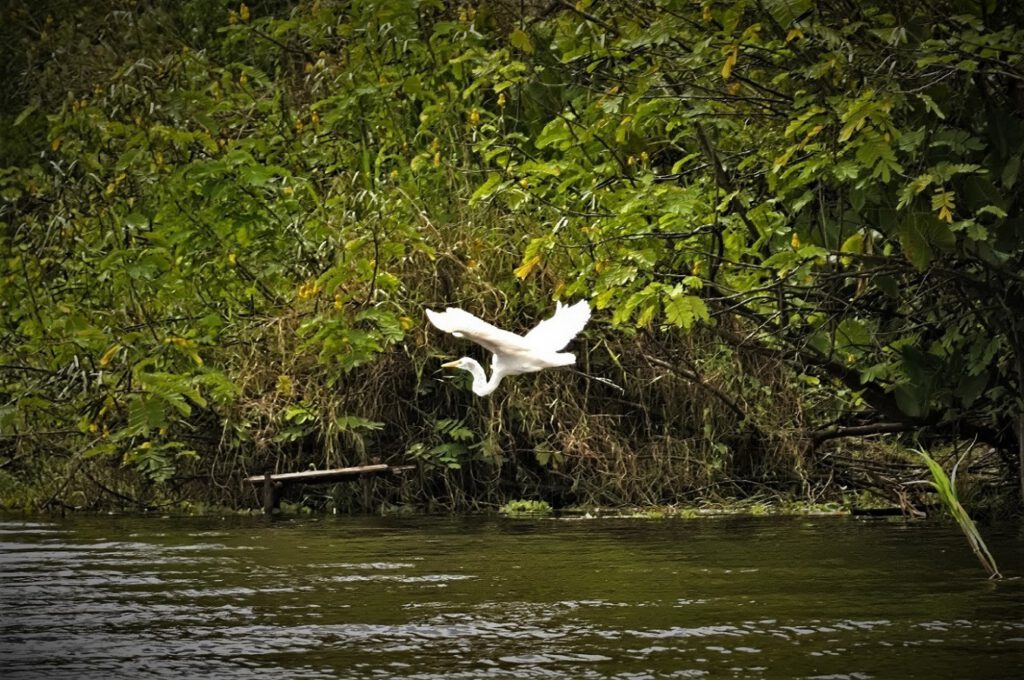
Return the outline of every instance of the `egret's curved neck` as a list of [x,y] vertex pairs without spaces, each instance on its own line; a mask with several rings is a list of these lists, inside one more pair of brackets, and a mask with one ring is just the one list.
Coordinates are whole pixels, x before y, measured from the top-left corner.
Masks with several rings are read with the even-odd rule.
[[467,365],[462,369],[471,373],[473,377],[472,390],[477,396],[486,396],[493,392],[497,387],[503,376],[499,371],[493,371],[490,380],[488,380],[482,366],[475,360],[468,358],[462,359]]

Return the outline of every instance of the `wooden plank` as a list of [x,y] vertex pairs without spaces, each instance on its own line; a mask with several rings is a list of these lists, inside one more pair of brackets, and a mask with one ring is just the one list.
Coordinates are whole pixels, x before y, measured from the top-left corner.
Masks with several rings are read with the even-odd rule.
[[352,467],[321,470],[316,470],[268,475],[257,475],[248,477],[244,480],[251,483],[265,483],[268,479],[275,482],[304,481],[310,481],[325,480],[340,477],[353,476],[386,471],[391,467],[386,464],[377,464]]

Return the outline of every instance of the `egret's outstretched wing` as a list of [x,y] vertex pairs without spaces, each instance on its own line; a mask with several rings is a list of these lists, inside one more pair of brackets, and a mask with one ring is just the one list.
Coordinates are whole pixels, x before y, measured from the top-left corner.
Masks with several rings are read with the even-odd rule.
[[463,310],[455,308],[448,308],[443,312],[435,312],[431,310],[426,310],[427,317],[434,326],[441,330],[463,338],[469,339],[496,354],[517,353],[529,350],[532,346],[523,337],[496,327]]
[[571,306],[565,306],[560,303],[556,303],[556,311],[552,317],[542,321],[522,338],[531,346],[557,352],[562,349],[584,328],[590,317],[591,312],[587,300],[582,300]]

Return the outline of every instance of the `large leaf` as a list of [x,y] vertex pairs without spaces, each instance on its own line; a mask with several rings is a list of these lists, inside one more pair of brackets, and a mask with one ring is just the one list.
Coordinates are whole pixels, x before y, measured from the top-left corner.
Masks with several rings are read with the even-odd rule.
[[788,28],[792,23],[803,17],[812,8],[812,0],[763,0],[763,6],[769,13],[774,21],[784,28]]
[[710,318],[708,309],[704,301],[700,297],[689,295],[682,295],[669,299],[665,304],[665,316],[670,323],[688,330],[698,321],[706,321]]
[[128,429],[133,434],[146,434],[168,425],[168,421],[162,400],[150,396],[134,394],[128,397]]
[[956,237],[950,230],[948,225],[938,220],[934,215],[911,212],[900,222],[900,241],[905,255],[918,270],[925,270],[931,263],[938,251],[951,249],[956,244]]

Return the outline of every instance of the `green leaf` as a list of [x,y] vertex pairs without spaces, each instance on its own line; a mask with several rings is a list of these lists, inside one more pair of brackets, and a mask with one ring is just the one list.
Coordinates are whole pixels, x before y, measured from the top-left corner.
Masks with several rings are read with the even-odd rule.
[[556,117],[547,124],[536,139],[535,144],[536,148],[541,149],[551,146],[559,145],[569,140],[570,136],[567,122],[562,117]]
[[599,280],[599,289],[622,286],[636,279],[638,272],[637,267],[622,265],[614,265],[603,272]]
[[812,8],[812,0],[763,0],[763,6],[777,23],[783,28],[787,28]]
[[[616,307],[612,316],[612,324],[617,325],[624,323],[630,319],[637,308],[647,306],[654,306],[657,302],[657,297],[661,286],[653,283],[643,289],[634,293]],[[637,321],[638,326],[647,324],[642,324]]]
[[361,430],[370,431],[378,431],[383,429],[385,424],[382,422],[374,421],[356,416],[348,415],[344,415],[335,418],[335,425],[339,431],[357,431]]
[[509,40],[512,45],[518,49],[528,54],[532,54],[534,51],[534,47],[529,35],[521,29],[517,28],[509,35]]
[[152,431],[166,426],[168,422],[161,400],[143,395],[130,395],[128,402],[128,427],[130,432],[136,434],[147,434]]
[[920,93],[916,96],[925,104],[926,108],[941,120],[945,120],[946,116],[933,99],[928,94]]
[[501,183],[501,175],[495,171],[488,174],[487,180],[476,189],[469,199],[470,204],[490,198],[495,192]]
[[1021,165],[1021,156],[1016,155],[1007,160],[1000,177],[1001,183],[1005,189],[1011,189],[1016,183],[1018,178]]
[[14,120],[12,127],[18,127],[34,112],[38,109],[38,104],[33,103],[23,109]]
[[970,408],[971,406],[984,391],[988,384],[989,376],[987,372],[982,372],[977,375],[966,375],[962,376],[956,388],[955,393],[965,408]]
[[403,81],[402,88],[403,91],[410,96],[415,97],[419,97],[424,94],[424,91],[420,77],[415,74],[409,76]]
[[112,455],[118,452],[118,446],[112,442],[101,442],[85,450],[81,454],[83,458],[89,458]]
[[847,318],[841,321],[836,330],[835,337],[837,350],[849,353],[857,353],[870,349],[872,345],[872,337],[866,325],[862,321]]
[[292,405],[285,408],[282,413],[283,419],[286,421],[301,424],[309,422],[315,422],[316,418],[316,414],[307,406],[303,405]]
[[897,387],[894,391],[894,395],[897,405],[903,413],[911,417],[917,418],[924,417],[928,412],[928,407],[929,391],[919,385],[905,384]]
[[934,258],[936,250],[948,250],[954,247],[956,242],[956,237],[950,229],[948,224],[939,221],[934,215],[928,214],[910,213],[901,221],[899,234],[902,248],[905,255],[916,268],[920,270],[926,269]]
[[690,330],[697,321],[708,321],[710,317],[708,309],[704,301],[700,297],[687,295],[671,298],[665,305],[665,318],[672,324]]

